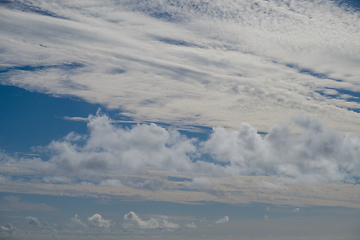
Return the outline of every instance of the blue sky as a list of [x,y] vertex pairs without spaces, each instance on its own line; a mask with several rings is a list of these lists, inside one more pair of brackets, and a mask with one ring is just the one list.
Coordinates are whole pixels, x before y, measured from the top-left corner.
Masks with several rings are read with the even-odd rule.
[[0,239],[212,239],[335,239],[358,239],[360,219],[360,117],[360,67],[360,23],[358,1],[252,1],[166,1],[98,1],[8,0],[0,3]]

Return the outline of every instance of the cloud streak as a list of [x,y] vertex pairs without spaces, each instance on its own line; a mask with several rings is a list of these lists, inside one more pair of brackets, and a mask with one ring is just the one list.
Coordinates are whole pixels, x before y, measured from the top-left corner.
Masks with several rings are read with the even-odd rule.
[[236,129],[239,122],[248,122],[261,131],[265,131],[276,122],[287,117],[301,113],[315,117],[328,124],[331,128],[346,132],[353,131],[360,133],[358,112],[353,112],[360,108],[358,101],[346,101],[352,97],[341,94],[329,95],[328,89],[360,91],[357,80],[360,75],[358,65],[360,53],[359,34],[360,21],[357,12],[336,5],[330,1],[220,1],[205,2],[201,1],[140,1],[104,1],[100,4],[96,2],[66,1],[16,1],[11,8],[9,4],[2,6],[0,21],[4,27],[1,31],[1,40],[4,58],[0,61],[3,71],[1,79],[2,84],[16,85],[28,89],[55,95],[73,95],[94,103],[100,103],[112,108],[121,108],[138,121],[164,122],[179,125],[222,126]]

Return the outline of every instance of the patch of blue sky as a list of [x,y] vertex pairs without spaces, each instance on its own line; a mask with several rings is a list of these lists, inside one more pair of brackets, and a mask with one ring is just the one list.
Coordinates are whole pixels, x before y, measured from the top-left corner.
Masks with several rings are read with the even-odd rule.
[[180,46],[193,47],[202,47],[200,46],[186,41],[169,38],[165,38],[157,37],[155,39],[161,42],[167,43],[167,44]]
[[358,0],[335,0],[334,2],[341,6],[348,8],[350,8],[356,11],[360,11],[360,1]]
[[113,118],[119,119],[121,117],[118,114],[121,110],[107,110],[98,104],[91,104],[76,98],[60,98],[40,93],[28,91],[17,87],[0,85],[0,104],[1,108],[0,117],[0,148],[6,151],[13,152],[20,152],[29,153],[32,146],[44,146],[50,143],[52,140],[61,138],[73,131],[80,134],[86,134],[88,131],[86,122],[72,121],[64,119],[64,117],[82,117],[86,118],[90,114],[95,114],[99,107],[102,111]]
[[340,79],[337,79],[329,77],[328,75],[323,73],[317,72],[311,69],[307,68],[303,68],[300,66],[296,64],[293,64],[289,63],[284,65],[287,67],[292,68],[298,70],[299,73],[309,75],[317,78],[324,79],[328,79],[333,80],[338,82],[342,82],[344,80]]
[[[87,118],[90,114],[95,115],[98,109],[101,108],[101,113],[107,115],[112,119],[122,121],[113,123],[125,127],[130,127],[136,124],[131,117],[125,116],[120,113],[124,112],[120,109],[110,110],[99,104],[92,104],[77,98],[69,96],[63,97],[56,97],[46,94],[36,92],[32,92],[15,86],[0,85],[0,104],[1,108],[0,117],[0,148],[8,152],[32,154],[31,148],[37,146],[45,146],[53,140],[61,139],[69,133],[74,132],[78,134],[89,134],[86,121],[72,121],[64,117],[76,117]],[[200,141],[208,140],[213,128],[200,126],[184,126],[190,130],[179,129],[179,132],[189,138],[196,138]],[[172,128],[172,125],[159,122],[154,123],[165,128]]]
[[[73,70],[74,69],[83,68],[85,65],[81,63],[75,62],[71,63],[66,63],[58,65],[50,65],[44,66],[46,65],[40,66],[33,66],[27,65],[23,66],[3,67],[1,68],[0,66],[0,74],[9,73],[9,72],[18,71],[37,71],[50,69],[54,68],[55,69],[59,69],[67,71]],[[1,81],[1,76],[0,79]]]
[[[317,90],[316,92],[320,94],[329,98],[338,98],[342,96],[340,95],[345,95],[346,97],[346,101],[351,102],[355,102],[359,103],[360,101],[360,92],[351,91],[351,90],[342,89],[326,88],[326,90],[335,90],[334,93],[337,92],[337,94],[326,94],[325,91]],[[360,112],[360,109],[350,108],[348,109],[351,110],[355,112]]]
[[63,19],[69,19],[67,18],[59,15],[53,12],[46,10],[39,8],[41,7],[35,6],[29,2],[20,1],[16,0],[3,0],[1,1],[0,2],[0,6],[3,6],[10,9],[13,9],[25,12],[30,12],[46,16]]

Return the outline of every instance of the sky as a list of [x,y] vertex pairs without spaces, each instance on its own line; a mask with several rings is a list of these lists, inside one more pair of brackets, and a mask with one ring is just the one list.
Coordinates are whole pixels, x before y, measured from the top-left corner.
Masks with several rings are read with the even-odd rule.
[[0,240],[80,239],[155,240],[160,239],[221,240],[358,240],[360,234],[360,2],[356,0],[132,0],[1,0],[0,5]]

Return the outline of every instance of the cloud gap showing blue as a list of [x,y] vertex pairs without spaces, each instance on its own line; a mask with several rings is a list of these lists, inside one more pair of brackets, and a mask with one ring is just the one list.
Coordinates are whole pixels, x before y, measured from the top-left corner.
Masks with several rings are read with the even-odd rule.
[[55,18],[64,19],[70,19],[63,16],[61,16],[53,12],[46,10],[44,10],[37,6],[35,6],[31,3],[26,2],[22,2],[15,0],[12,1],[8,0],[2,0],[4,1],[0,1],[0,6],[4,6],[7,8],[12,9],[19,10],[23,12],[29,12],[38,14]]

